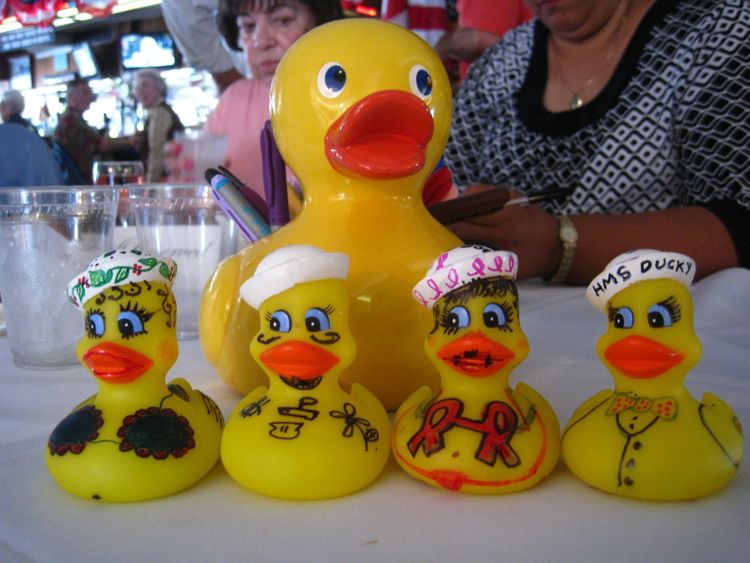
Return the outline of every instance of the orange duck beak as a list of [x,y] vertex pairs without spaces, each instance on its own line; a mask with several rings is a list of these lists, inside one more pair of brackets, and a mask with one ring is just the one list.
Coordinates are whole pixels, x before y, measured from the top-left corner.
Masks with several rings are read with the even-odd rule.
[[438,358],[457,371],[468,376],[481,378],[497,373],[515,357],[515,353],[503,345],[488,338],[480,332],[476,331],[468,334],[443,346],[438,352]]
[[619,371],[625,375],[637,379],[646,379],[659,376],[684,360],[684,355],[650,338],[634,335],[618,340],[608,347],[604,353],[605,358]]
[[389,90],[376,92],[367,96],[345,111],[330,127],[325,138],[325,152],[330,164],[342,174],[378,179],[391,179],[409,176],[421,170],[425,163],[426,147],[433,135],[434,123],[428,107],[414,95],[401,91]]
[[122,384],[130,383],[142,375],[152,367],[153,361],[148,357],[132,349],[114,343],[106,342],[97,345],[87,350],[82,357],[83,362],[97,378],[111,383]]
[[339,362],[339,358],[333,354],[317,346],[301,341],[294,340],[279,344],[264,351],[259,357],[266,366],[281,376],[289,378],[297,378],[304,381],[310,380],[323,375]]

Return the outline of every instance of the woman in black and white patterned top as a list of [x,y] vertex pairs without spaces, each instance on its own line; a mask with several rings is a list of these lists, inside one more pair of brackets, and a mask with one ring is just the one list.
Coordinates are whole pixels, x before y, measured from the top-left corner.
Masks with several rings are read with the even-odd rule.
[[[445,158],[457,186],[473,190],[504,186],[528,195],[558,186],[570,190],[568,198],[541,206],[514,207],[454,226],[453,230],[465,240],[480,240],[519,253],[522,277],[542,276],[572,283],[587,283],[611,258],[628,249],[648,247],[685,253],[696,259],[698,278],[731,266],[750,266],[750,2],[739,0],[525,0],[538,18],[510,32],[474,64],[455,101],[453,127]],[[571,225],[577,232],[577,243],[569,239]]]

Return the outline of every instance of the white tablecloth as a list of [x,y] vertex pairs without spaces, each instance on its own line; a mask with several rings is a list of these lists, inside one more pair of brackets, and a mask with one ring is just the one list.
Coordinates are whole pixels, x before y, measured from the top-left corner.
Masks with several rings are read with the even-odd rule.
[[[646,502],[623,499],[593,489],[575,479],[561,462],[552,476],[534,489],[510,495],[476,496],[441,491],[409,478],[392,460],[378,480],[362,492],[338,500],[308,502],[281,501],[257,495],[233,483],[219,463],[201,482],[185,492],[156,501],[121,505],[82,500],[65,493],[48,477],[43,454],[48,434],[75,404],[97,390],[94,380],[82,367],[56,371],[31,371],[14,368],[6,336],[0,340],[0,561],[344,561],[748,561],[750,555],[750,472],[744,463],[729,486],[714,496],[691,502]],[[541,392],[555,408],[562,425],[581,401],[600,389],[611,387],[611,379],[593,349],[606,324],[605,317],[585,302],[582,288],[550,288],[534,281],[521,283],[521,320],[532,347],[530,357],[514,371],[513,381],[523,380]],[[697,398],[709,389],[731,405],[747,429],[750,425],[750,270],[725,271],[695,285],[696,328],[704,349],[703,359],[688,377],[688,386]],[[214,398],[227,416],[240,397],[224,385],[204,359],[198,341],[181,342],[181,356],[168,377],[182,376]]]

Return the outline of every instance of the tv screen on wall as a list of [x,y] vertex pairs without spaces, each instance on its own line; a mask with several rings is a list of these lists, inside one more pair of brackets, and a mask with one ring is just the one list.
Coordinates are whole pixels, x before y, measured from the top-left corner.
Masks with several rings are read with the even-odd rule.
[[74,45],[72,51],[72,56],[75,62],[77,69],[77,73],[80,78],[92,78],[100,75],[100,70],[97,61],[89,44],[85,42]]
[[177,62],[173,39],[167,32],[144,34],[128,34],[121,36],[120,44],[121,48],[121,62],[122,66],[125,70],[148,68],[166,68],[175,66]]

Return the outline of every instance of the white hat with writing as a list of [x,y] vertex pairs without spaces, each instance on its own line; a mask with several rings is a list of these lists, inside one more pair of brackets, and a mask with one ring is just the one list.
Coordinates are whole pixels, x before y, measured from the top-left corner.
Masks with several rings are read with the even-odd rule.
[[640,249],[621,254],[611,261],[600,274],[594,277],[586,291],[586,298],[593,306],[602,311],[606,311],[607,304],[612,297],[624,289],[636,283],[648,280],[659,279],[672,279],[681,283],[687,287],[691,284],[695,274],[696,266],[693,259],[683,254],[646,249]]
[[412,296],[425,307],[429,308],[445,294],[481,278],[504,277],[516,280],[518,265],[518,258],[516,254],[509,251],[497,250],[481,245],[465,245],[453,249],[440,255],[433,263],[426,275],[413,289]]
[[269,298],[302,283],[331,279],[346,279],[349,267],[349,257],[342,253],[328,253],[317,247],[309,245],[289,245],[276,250],[268,255],[259,263],[253,276],[240,286],[240,295],[243,300],[256,309]]

